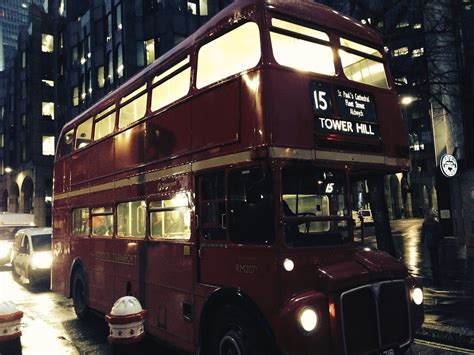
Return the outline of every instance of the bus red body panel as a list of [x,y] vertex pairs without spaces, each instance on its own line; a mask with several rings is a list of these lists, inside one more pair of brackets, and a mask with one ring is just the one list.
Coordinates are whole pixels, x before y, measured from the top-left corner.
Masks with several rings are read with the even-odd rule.
[[416,305],[411,293],[420,285],[402,263],[382,252],[362,249],[353,243],[350,182],[374,174],[390,174],[408,170],[408,149],[397,99],[381,40],[372,30],[321,5],[310,2],[242,0],[234,2],[187,39],[64,127],[58,144],[54,174],[54,215],[52,285],[54,290],[73,297],[76,308],[85,305],[106,314],[117,299],[128,294],[136,297],[147,311],[146,332],[185,350],[218,353],[220,347],[238,346],[240,352],[273,344],[283,354],[342,353],[364,353],[407,348],[423,321],[423,305]]

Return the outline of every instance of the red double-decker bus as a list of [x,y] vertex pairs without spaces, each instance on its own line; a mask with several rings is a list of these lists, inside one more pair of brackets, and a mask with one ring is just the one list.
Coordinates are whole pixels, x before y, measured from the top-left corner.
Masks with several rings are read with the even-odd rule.
[[230,354],[397,353],[410,345],[423,320],[422,291],[402,263],[383,252],[359,248],[353,242],[354,225],[351,214],[351,179],[374,173],[387,175],[408,169],[407,149],[397,98],[387,65],[382,42],[372,30],[326,7],[310,2],[243,0],[232,3],[189,38],[64,127],[57,148],[54,185],[54,212],[52,289],[72,297],[78,317],[85,317],[91,309],[107,314],[116,300],[125,295],[135,296],[148,311],[145,327],[147,333],[188,351],[206,354]]

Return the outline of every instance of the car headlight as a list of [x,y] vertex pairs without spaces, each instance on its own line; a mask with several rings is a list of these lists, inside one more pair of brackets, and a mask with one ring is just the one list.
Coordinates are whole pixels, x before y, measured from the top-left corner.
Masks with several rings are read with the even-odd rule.
[[34,268],[41,269],[46,269],[51,267],[52,261],[52,253],[50,252],[38,252],[33,255],[32,260],[32,264]]
[[299,312],[298,319],[299,324],[304,332],[309,333],[313,332],[317,327],[319,321],[317,312],[312,308],[310,307],[305,307]]
[[421,305],[423,302],[423,298],[424,298],[422,289],[417,287],[412,290],[411,294],[413,302],[417,305]]

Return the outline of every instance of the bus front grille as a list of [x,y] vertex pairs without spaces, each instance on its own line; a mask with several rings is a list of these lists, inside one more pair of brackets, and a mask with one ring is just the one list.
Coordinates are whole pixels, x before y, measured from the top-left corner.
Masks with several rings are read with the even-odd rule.
[[374,352],[381,349],[394,348],[408,344],[410,340],[410,324],[407,293],[405,284],[403,280],[396,280],[370,284],[344,292],[341,296],[341,316],[345,350],[347,354],[362,354]]

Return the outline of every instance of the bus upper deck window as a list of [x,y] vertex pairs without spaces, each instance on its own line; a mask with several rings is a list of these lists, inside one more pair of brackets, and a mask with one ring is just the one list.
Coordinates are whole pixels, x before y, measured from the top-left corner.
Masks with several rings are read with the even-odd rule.
[[[375,60],[376,57],[382,59],[381,52],[373,48],[342,38],[340,40],[341,46],[343,46],[356,51],[361,54],[350,53],[342,49],[339,50],[339,54],[343,70],[346,77],[350,80],[381,88],[389,88],[388,83],[383,62]],[[374,59],[368,58],[367,55],[374,57]]]
[[[326,33],[310,28],[274,18],[271,25],[279,29],[294,32],[296,36],[301,35],[314,38],[316,42],[311,41],[272,31],[270,33],[273,52],[274,57],[278,64],[300,70],[327,75],[335,75],[334,55],[331,47],[329,46],[329,37]],[[316,43],[317,42],[327,42],[328,44]]]
[[[119,128],[123,128],[135,122],[144,117],[146,112],[147,99],[146,90],[143,94],[137,97],[132,101],[128,103],[120,108],[119,117]],[[146,89],[146,84],[144,85],[125,97],[121,99],[120,103],[124,103],[130,99]]]
[[[190,58],[188,55],[187,58],[172,67],[154,78],[152,83],[153,85],[159,82],[175,72],[179,72],[153,88],[152,95],[151,110],[155,111],[185,96],[189,91],[190,86],[191,70],[189,66],[190,62]],[[188,67],[183,70],[187,65]]]
[[82,148],[86,146],[91,142],[92,138],[92,118],[89,118],[89,119],[78,126],[76,133],[76,137],[75,148],[78,149]]
[[196,88],[201,88],[225,78],[256,66],[261,58],[260,35],[258,25],[253,22],[248,22],[200,47],[198,55],[197,76]]
[[115,106],[111,106],[98,114],[95,125],[94,134],[94,140],[98,140],[109,135],[114,132],[115,124],[115,112],[114,110]]
[[60,157],[63,157],[71,153],[73,145],[73,137],[74,131],[75,130],[71,129],[62,136],[64,137],[61,138],[59,150]]

